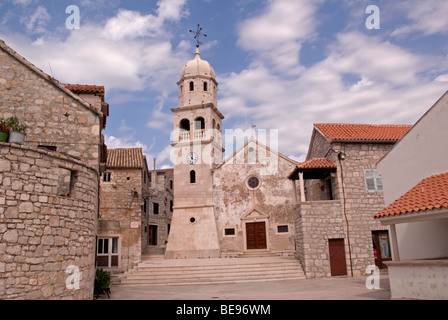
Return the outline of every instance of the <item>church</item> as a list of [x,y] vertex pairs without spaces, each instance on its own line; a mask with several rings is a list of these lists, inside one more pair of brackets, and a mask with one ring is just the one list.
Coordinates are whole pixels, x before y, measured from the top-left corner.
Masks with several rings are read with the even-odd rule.
[[299,260],[308,278],[348,275],[359,276],[365,273],[369,266],[385,267],[384,262],[391,260],[390,237],[388,229],[372,219],[373,215],[385,208],[381,176],[377,172],[376,165],[410,129],[410,125],[324,124],[315,124],[306,161],[299,163],[279,153],[275,146],[267,146],[265,137],[244,136],[242,146],[225,159],[223,145],[233,147],[233,141],[228,141],[227,130],[224,144],[222,123],[224,118],[218,107],[216,74],[210,63],[202,59],[197,47],[194,59],[187,62],[181,70],[179,83],[179,106],[172,109],[174,130],[172,136],[174,171],[174,201],[172,221],[164,259],[241,258],[259,256],[293,256]]
[[218,85],[215,72],[209,62],[201,59],[199,49],[196,49],[195,58],[187,62],[180,72],[179,89],[179,107],[171,109],[174,115],[173,147],[174,157],[174,212],[165,257],[170,259],[235,257],[256,252],[286,255],[294,255],[295,246],[294,239],[293,203],[294,195],[288,175],[299,164],[250,137],[243,146],[227,159],[223,160],[223,135],[222,123],[224,117],[218,108],[217,99]]

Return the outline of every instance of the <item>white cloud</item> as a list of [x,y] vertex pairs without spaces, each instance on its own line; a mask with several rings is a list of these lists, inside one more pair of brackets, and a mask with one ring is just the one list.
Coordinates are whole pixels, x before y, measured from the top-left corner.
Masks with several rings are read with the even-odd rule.
[[11,2],[15,5],[18,5],[27,6],[33,2],[33,0],[14,0]]
[[[50,74],[49,66],[50,62],[55,78],[63,82],[94,84],[106,86],[108,91],[115,89],[133,91],[148,89],[163,91],[176,80],[180,67],[187,58],[182,48],[184,44],[180,44],[178,48],[173,48],[169,38],[157,36],[166,21],[180,19],[185,13],[185,0],[159,0],[158,5],[157,15],[143,15],[139,12],[126,10],[117,11],[117,15],[106,21],[104,25],[99,25],[92,22],[82,22],[80,30],[66,30],[68,37],[63,39],[48,32],[32,43],[27,37],[15,34],[7,34],[2,36],[6,43],[37,66]],[[39,7],[31,19],[26,21],[28,28],[42,31],[49,16],[44,7]]]
[[[20,19],[21,23],[23,23],[28,31],[34,34],[45,33],[46,31],[45,27],[50,20],[51,18],[46,8],[42,6],[38,6],[34,12],[31,16],[25,16]],[[20,3],[23,5],[27,5],[29,3],[25,1],[25,2]]]
[[268,61],[275,68],[282,71],[286,71],[290,68],[298,65],[302,42],[313,36],[317,21],[313,19],[317,4],[322,1],[296,0],[271,0],[265,12],[259,16],[253,17],[241,23],[239,30],[239,37],[238,44],[245,49],[256,52],[264,61]]
[[[220,108],[228,118],[250,118],[261,129],[279,129],[279,151],[286,150],[288,154],[295,154],[298,159],[302,159],[308,148],[313,123],[318,122],[413,124],[446,90],[445,76],[438,77],[437,81],[421,75],[436,69],[447,68],[436,59],[418,55],[378,37],[356,32],[347,32],[338,35],[335,42],[329,46],[326,58],[294,76],[279,74],[269,67],[269,63],[261,60],[238,73],[229,74],[220,78],[221,92]],[[346,82],[348,77],[353,82]]]
[[448,33],[448,2],[445,0],[432,0],[428,2],[416,0],[410,0],[406,1],[401,1],[398,3],[391,3],[393,10],[397,10],[405,13],[410,23],[401,26],[392,32],[392,36],[404,36],[414,32],[420,32],[425,35],[429,35],[439,33],[445,34]]
[[435,81],[444,82],[448,82],[448,74],[444,74],[439,76],[435,79]]
[[139,141],[133,141],[133,136],[129,136],[121,137],[122,138],[106,135],[105,136],[105,142],[108,148],[108,149],[129,148],[142,148],[142,149],[144,153],[149,150],[148,146]]

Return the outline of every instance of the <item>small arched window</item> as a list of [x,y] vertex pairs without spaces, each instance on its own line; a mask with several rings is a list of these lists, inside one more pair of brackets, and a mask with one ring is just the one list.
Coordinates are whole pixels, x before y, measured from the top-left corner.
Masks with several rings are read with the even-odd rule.
[[192,80],[189,85],[190,89],[190,91],[194,91],[194,83]]
[[205,92],[208,91],[208,83],[206,82],[203,83],[203,88]]
[[193,169],[191,172],[190,170],[190,184],[195,184],[196,182],[196,173]]

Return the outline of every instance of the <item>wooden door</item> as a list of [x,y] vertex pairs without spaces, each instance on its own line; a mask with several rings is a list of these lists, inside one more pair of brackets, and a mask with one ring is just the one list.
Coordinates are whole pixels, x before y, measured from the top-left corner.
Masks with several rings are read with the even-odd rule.
[[263,249],[267,249],[266,230],[266,226],[265,222],[261,222],[257,223],[247,223],[246,226],[247,248],[248,250]]
[[344,239],[330,239],[329,242],[330,264],[331,270],[331,276],[340,276],[347,275],[347,271],[346,260],[345,254]]
[[149,226],[148,233],[148,244],[151,246],[156,246],[157,244],[157,239],[158,235],[157,232],[158,227],[156,226]]

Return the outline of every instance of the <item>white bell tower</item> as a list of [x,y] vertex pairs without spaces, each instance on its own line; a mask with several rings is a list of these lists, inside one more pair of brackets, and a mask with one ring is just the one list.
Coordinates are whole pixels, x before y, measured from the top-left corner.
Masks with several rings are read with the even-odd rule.
[[171,109],[174,115],[174,132],[172,145],[174,150],[174,209],[170,232],[165,257],[173,259],[200,258],[219,258],[221,253],[214,211],[213,192],[213,169],[223,161],[222,135],[222,121],[224,117],[217,107],[217,95],[218,85],[215,72],[208,62],[201,59],[199,49],[197,47],[194,59],[187,62],[180,72],[179,89],[179,107]]

